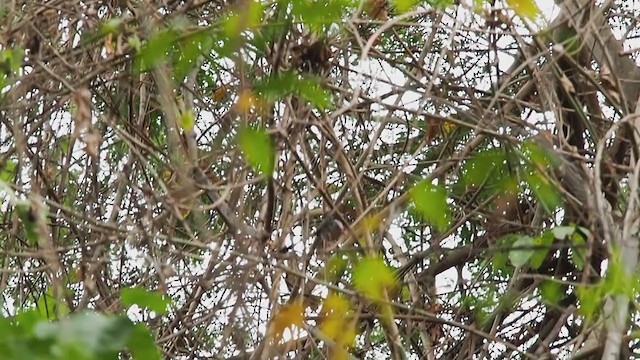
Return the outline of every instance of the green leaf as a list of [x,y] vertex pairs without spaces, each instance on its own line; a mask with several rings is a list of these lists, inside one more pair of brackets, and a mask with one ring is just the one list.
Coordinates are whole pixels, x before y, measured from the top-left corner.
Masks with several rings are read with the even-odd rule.
[[589,319],[594,315],[599,307],[601,302],[603,298],[601,293],[600,286],[595,286],[590,285],[586,286],[578,286],[577,290],[577,294],[580,301],[579,311]]
[[513,245],[513,247],[518,249],[511,250],[509,254],[509,258],[513,266],[518,268],[526,264],[534,253],[534,251],[532,248],[534,244],[534,239],[528,236],[521,236]]
[[416,210],[424,219],[432,224],[440,231],[445,231],[449,224],[451,216],[449,204],[447,202],[447,194],[445,189],[441,186],[432,184],[426,181],[421,181],[410,190],[410,198]]
[[163,30],[158,33],[147,41],[140,51],[137,59],[140,71],[146,71],[163,62],[166,58],[170,49],[174,46],[177,35],[173,30]]
[[133,288],[123,288],[121,292],[121,301],[125,306],[137,305],[141,307],[160,314],[166,313],[168,305],[171,303],[170,298],[156,291],[150,291],[146,289],[138,287]]
[[0,168],[0,181],[9,182],[11,182],[15,176],[15,169],[16,165],[14,161],[8,160],[3,168]]
[[311,78],[306,78],[301,80],[300,80],[296,86],[297,88],[297,93],[304,99],[308,101],[313,106],[319,109],[326,109],[330,107],[332,103],[331,100],[331,96],[329,92],[321,86],[320,82],[315,81]]
[[507,261],[508,257],[506,253],[502,252],[496,252],[492,257],[491,265],[494,271],[502,271],[506,270],[507,266]]
[[625,266],[619,250],[614,248],[612,255],[610,256],[604,283],[603,284],[603,291],[608,294],[623,295],[629,297],[635,297],[637,289],[638,281],[637,275],[633,272],[629,274],[625,271]]
[[391,2],[396,12],[400,14],[407,12],[411,10],[418,4],[418,0],[392,0]]
[[250,0],[245,3],[245,6],[239,7],[235,13],[229,13],[222,25],[225,33],[230,37],[237,37],[244,30],[253,28],[259,25],[264,12],[263,4],[259,1],[254,0]]
[[356,264],[356,265],[353,271],[353,280],[355,288],[357,289],[369,298],[375,301],[383,300],[383,290],[392,288],[396,286],[396,279],[395,274],[392,268],[386,265],[382,259],[378,257],[367,257]]
[[310,102],[312,106],[321,109],[327,109],[332,105],[330,93],[322,87],[318,79],[313,77],[301,77],[296,73],[289,71],[290,72],[280,73],[275,76],[258,81],[254,85],[255,92],[268,101],[277,101],[291,94],[297,95]]
[[554,185],[544,175],[537,171],[535,171],[525,175],[525,180],[538,200],[540,201],[544,209],[549,213],[562,204],[562,199],[559,192]]
[[491,183],[501,180],[506,174],[506,162],[507,160],[503,149],[490,149],[479,153],[463,165],[462,170],[462,183],[467,187],[474,187],[479,186],[488,180]]
[[327,33],[330,29],[332,24],[341,23],[348,10],[354,8],[357,2],[352,0],[330,0],[320,1],[298,0],[291,0],[291,13],[301,22],[310,27],[313,32],[320,33]]
[[542,264],[546,258],[549,251],[550,247],[554,240],[554,235],[549,232],[545,232],[540,236],[535,238],[533,243],[536,248],[533,253],[529,261],[529,265],[530,265],[532,269],[538,269]]
[[560,240],[564,240],[571,237],[575,232],[577,227],[573,226],[558,226],[554,228],[553,227],[552,232],[556,239]]
[[540,290],[542,299],[548,304],[554,304],[552,305],[558,304],[561,299],[565,296],[564,292],[563,287],[560,283],[553,281],[543,281],[540,286]]
[[133,359],[140,360],[157,360],[161,359],[161,354],[150,331],[144,323],[137,323],[134,327],[130,338],[127,344],[127,347],[131,353]]
[[188,132],[192,130],[195,124],[195,115],[192,109],[191,109],[181,113],[178,120],[179,122],[179,126],[184,130]]
[[245,156],[249,164],[257,171],[261,172],[271,178],[274,169],[275,161],[275,151],[270,138],[264,129],[244,127],[240,131],[238,137],[239,145]]
[[80,350],[87,358],[116,359],[119,351],[123,350],[133,329],[133,324],[127,317],[120,317],[108,316],[92,312],[87,312],[69,317],[56,322],[39,322],[34,329],[34,337],[41,340],[54,340],[58,346],[64,346],[66,350]]
[[50,288],[38,298],[36,305],[41,318],[45,320],[54,320],[66,315],[70,312],[67,304],[65,301],[57,299],[53,294],[53,290],[54,289]]
[[214,40],[211,34],[213,33],[213,29],[207,29],[207,31],[201,31],[191,35],[180,41],[180,50],[178,53],[179,58],[176,61],[174,68],[175,78],[177,82],[181,82],[191,69],[192,69],[199,64],[199,57],[204,54],[209,54],[212,50],[214,46]]

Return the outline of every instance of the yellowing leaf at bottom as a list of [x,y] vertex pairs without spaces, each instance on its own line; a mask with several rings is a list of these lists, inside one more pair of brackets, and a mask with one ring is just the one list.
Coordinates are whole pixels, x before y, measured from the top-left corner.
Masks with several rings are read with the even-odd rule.
[[302,301],[296,301],[296,302],[282,306],[273,317],[269,332],[272,337],[278,341],[282,338],[284,330],[288,329],[292,330],[294,326],[301,328],[304,323],[304,307]]

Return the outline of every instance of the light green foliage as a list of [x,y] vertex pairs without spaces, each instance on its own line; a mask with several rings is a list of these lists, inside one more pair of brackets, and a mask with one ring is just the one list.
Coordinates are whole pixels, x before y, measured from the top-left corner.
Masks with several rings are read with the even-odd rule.
[[104,315],[93,312],[78,313],[54,322],[42,320],[35,310],[18,313],[13,319],[0,318],[0,331],[3,335],[0,339],[0,351],[3,359],[11,360],[26,359],[58,360],[77,359],[96,360],[119,359],[119,353],[127,349],[133,355],[133,359],[147,360],[160,359],[160,354],[147,327],[143,324],[135,324],[125,317]]
[[166,314],[168,307],[171,303],[170,299],[164,295],[156,291],[150,291],[143,288],[135,287],[133,288],[124,288],[121,292],[121,300],[123,305],[130,306],[135,304],[141,307],[157,313],[158,314]]
[[515,249],[510,252],[509,258],[513,266],[518,268],[521,267],[527,263],[533,254],[534,239],[528,236],[522,236],[512,245]]
[[520,17],[525,18],[531,20],[535,20],[538,15],[540,14],[540,10],[537,5],[535,0],[506,0],[508,4]]
[[275,151],[271,139],[264,129],[258,128],[244,127],[240,129],[238,136],[238,142],[247,161],[255,170],[264,174],[270,178],[274,169],[275,159]]
[[353,0],[333,0],[323,1],[301,0],[292,0],[287,1],[291,6],[291,13],[296,19],[303,23],[316,33],[325,33],[329,31],[332,24],[340,24],[349,11],[357,6],[357,2]]
[[396,280],[394,272],[392,268],[386,265],[382,259],[377,257],[367,257],[357,263],[353,271],[353,280],[355,288],[360,291],[369,298],[375,301],[379,301],[384,299],[383,294],[383,290],[393,288],[396,284]]
[[550,177],[559,160],[553,154],[531,142],[525,142],[522,146],[522,158],[525,163],[523,167],[523,178],[535,196],[540,202],[545,210],[549,213],[562,205],[562,196]]
[[548,280],[543,282],[540,286],[540,292],[541,296],[545,303],[553,305],[558,303],[565,295],[563,287],[560,283],[552,280]]
[[412,203],[415,210],[428,222],[434,225],[440,231],[445,231],[450,224],[451,216],[451,210],[447,201],[447,193],[444,187],[438,185],[434,185],[426,181],[422,181],[413,187],[410,194]]
[[254,86],[256,92],[267,101],[275,101],[284,97],[290,94],[298,95],[303,99],[310,102],[313,106],[322,109],[326,109],[330,107],[332,103],[330,94],[326,89],[322,88],[317,79],[313,77],[303,77],[293,72],[280,73],[276,76],[257,81]]
[[554,241],[554,237],[552,233],[548,232],[544,232],[543,234],[534,238],[533,243],[534,248],[529,263],[532,269],[538,269],[546,258],[549,252],[550,247]]

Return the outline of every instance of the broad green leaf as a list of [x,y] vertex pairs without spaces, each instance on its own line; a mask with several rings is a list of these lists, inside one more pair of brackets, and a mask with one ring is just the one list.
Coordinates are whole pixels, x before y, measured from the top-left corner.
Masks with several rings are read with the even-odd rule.
[[15,73],[21,68],[24,55],[24,51],[20,48],[16,47],[10,49],[0,50],[0,67],[1,73],[5,76]]
[[137,51],[139,51],[141,50],[143,45],[142,42],[138,36],[134,34],[135,35],[130,36],[127,41],[128,44]]
[[383,290],[393,288],[396,284],[396,279],[395,274],[392,268],[386,265],[382,259],[378,257],[366,257],[357,263],[353,271],[353,280],[355,288],[360,291],[372,300],[377,301],[383,300]]
[[127,347],[134,360],[160,360],[161,356],[160,352],[150,331],[146,325],[142,323],[138,323],[134,325],[130,338],[127,343]]
[[164,30],[159,32],[147,41],[143,46],[139,53],[138,58],[140,71],[146,71],[165,61],[169,51],[174,46],[177,35],[173,30]]
[[422,181],[413,187],[410,191],[411,200],[417,212],[427,221],[435,226],[440,231],[445,231],[449,224],[451,217],[451,211],[448,203],[446,190],[441,186],[432,184],[426,181]]
[[463,184],[468,187],[474,187],[479,186],[487,181],[493,183],[505,176],[506,166],[506,157],[503,149],[491,149],[479,153],[463,165],[462,169],[463,177]]
[[291,12],[299,21],[303,23],[316,33],[325,33],[329,31],[332,24],[337,23],[341,23],[347,11],[355,7],[357,2],[353,0],[332,0],[320,1],[298,0],[291,0]]
[[540,291],[542,299],[548,304],[552,304],[553,305],[558,304],[560,300],[564,297],[564,293],[563,288],[561,284],[554,281],[548,280],[543,282],[540,286]]
[[133,323],[125,317],[115,316],[108,316],[92,312],[76,314],[68,318],[62,319],[57,322],[41,322],[36,325],[34,329],[34,337],[41,340],[52,340],[59,345],[69,345],[73,348],[82,349],[84,354],[90,357],[103,359],[112,358],[117,355],[118,351],[123,350],[133,330]]
[[38,310],[34,309],[28,309],[30,310],[21,311],[14,317],[13,322],[15,326],[15,330],[17,335],[26,336],[32,334],[33,331],[38,323],[43,320]]
[[558,226],[554,228],[553,227],[552,232],[556,239],[560,240],[564,240],[571,237],[574,233],[576,231],[576,227],[574,226]]
[[5,166],[1,168],[0,169],[0,181],[8,182],[12,181],[15,175],[15,164],[12,160],[8,160],[5,164]]
[[224,32],[231,38],[236,37],[245,30],[253,28],[259,25],[264,12],[263,4],[259,1],[254,0],[250,0],[245,3],[245,6],[239,7],[236,12],[228,14],[226,19],[223,23]]
[[160,314],[166,313],[168,305],[170,305],[171,301],[168,297],[156,291],[150,291],[146,289],[138,287],[132,288],[123,288],[121,292],[121,301],[125,306],[137,305],[141,307]]
[[409,11],[413,9],[418,3],[418,1],[414,0],[392,0],[391,2],[396,12],[401,14]]
[[638,277],[635,272],[629,273],[626,272],[622,257],[619,250],[615,249],[610,257],[604,282],[603,285],[603,291],[608,294],[624,295],[628,297],[632,297],[636,296],[638,281]]
[[534,239],[528,236],[522,236],[512,245],[515,249],[510,251],[509,258],[513,266],[519,268],[526,264],[534,253],[533,247],[534,243]]
[[508,5],[520,16],[527,19],[534,20],[540,12],[535,0],[507,0]]
[[529,265],[530,265],[532,269],[538,269],[542,264],[546,258],[549,251],[550,247],[554,240],[554,235],[549,232],[545,232],[540,236],[536,237],[533,242],[534,246],[536,247],[529,261]]
[[525,180],[538,200],[540,201],[544,209],[549,213],[562,204],[562,199],[558,190],[550,180],[538,171],[534,171],[525,175]]
[[177,60],[174,67],[175,79],[177,82],[181,82],[191,69],[192,69],[199,64],[199,57],[204,54],[208,54],[212,51],[214,44],[213,38],[210,33],[214,30],[207,29],[207,31],[201,31],[186,38],[180,41],[180,50],[178,53],[179,58]]
[[600,286],[586,285],[588,286],[578,286],[577,291],[578,298],[580,302],[579,311],[589,319],[594,315],[599,307],[601,302],[603,298],[602,294],[600,290]]
[[308,101],[313,106],[319,109],[328,109],[331,105],[331,96],[329,92],[321,86],[320,82],[315,81],[309,78],[307,78],[299,81],[297,89],[298,94],[304,99]]
[[503,271],[506,269],[508,256],[505,252],[496,252],[492,257],[491,261],[491,265],[494,271]]
[[273,145],[269,136],[264,129],[260,129],[245,127],[240,130],[238,137],[239,145],[245,156],[249,164],[254,167],[257,171],[261,172],[271,178],[274,168],[275,158],[275,151]]

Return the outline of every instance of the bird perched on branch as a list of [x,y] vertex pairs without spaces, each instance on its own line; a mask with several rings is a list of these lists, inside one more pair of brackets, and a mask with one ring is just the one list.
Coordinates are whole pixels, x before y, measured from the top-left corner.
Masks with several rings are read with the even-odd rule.
[[331,214],[320,223],[316,232],[316,238],[310,250],[310,254],[317,252],[320,254],[325,254],[334,250],[338,247],[340,238],[346,229],[345,225],[333,214]]

